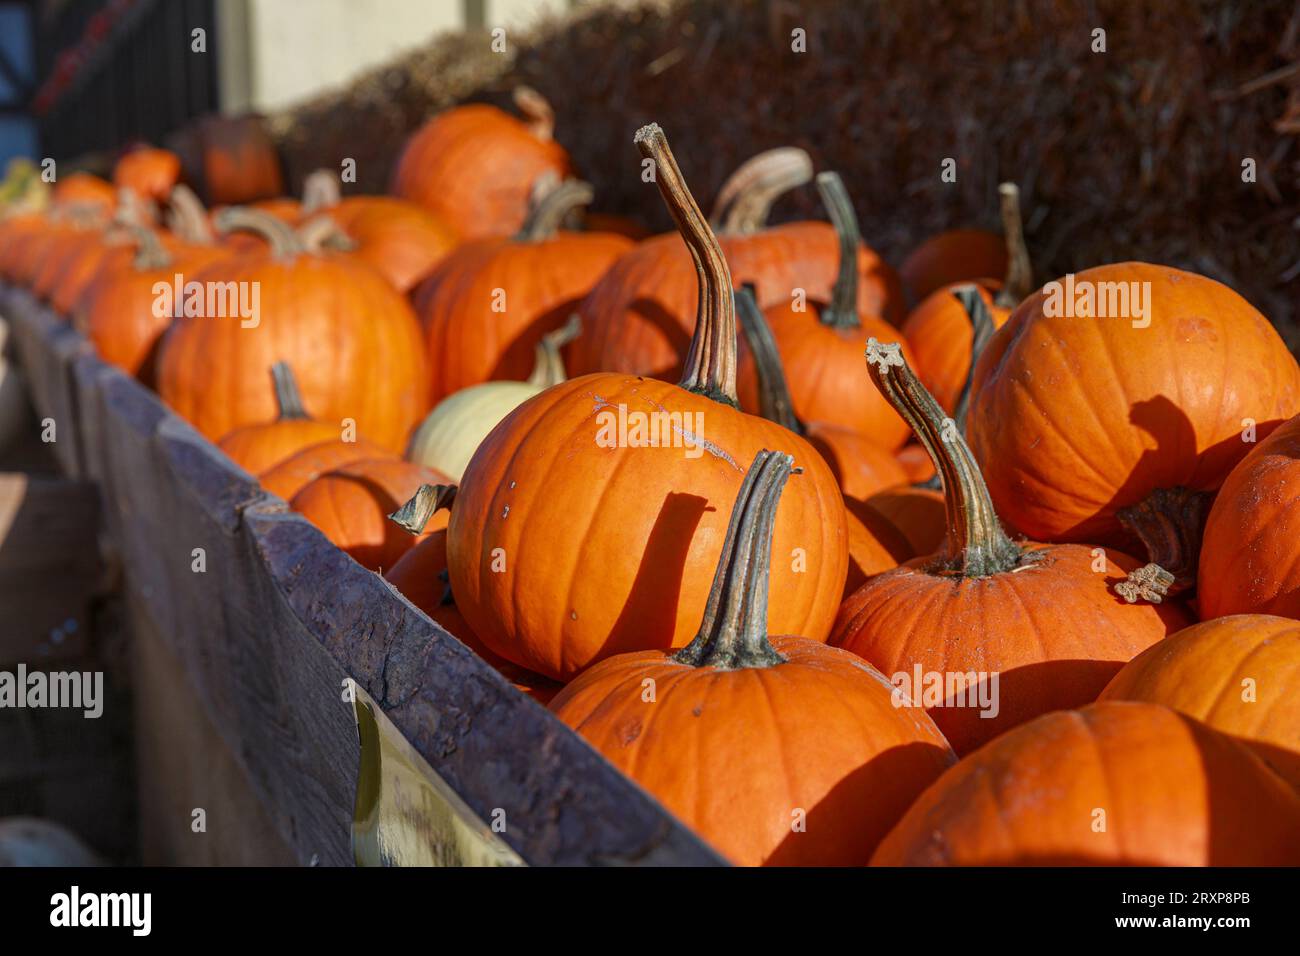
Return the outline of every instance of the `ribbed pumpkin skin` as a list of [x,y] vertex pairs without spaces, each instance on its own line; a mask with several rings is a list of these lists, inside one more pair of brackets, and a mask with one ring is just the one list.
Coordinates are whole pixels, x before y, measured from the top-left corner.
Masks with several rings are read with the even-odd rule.
[[[861,865],[917,794],[953,762],[945,740],[919,709],[894,707],[890,686],[867,665],[847,654],[800,637],[774,637],[770,642],[788,661],[771,667],[724,670],[675,663],[660,651],[625,654],[597,665],[574,680],[551,703],[552,710],[621,770],[629,775],[732,862],[742,865]],[[805,832],[793,832],[797,809],[805,811]],[[646,679],[654,680],[655,702],[643,700]]]
[[[1271,615],[1243,614],[1203,621],[1166,638],[1130,661],[1103,690],[1100,700],[1134,700],[1160,704],[1197,719],[1245,744],[1300,790],[1300,649],[1300,621]],[[1251,681],[1249,696],[1244,682]]]
[[[379,571],[392,567],[418,540],[387,517],[413,496],[422,484],[446,484],[449,479],[439,473],[405,461],[384,458],[356,461],[319,476],[293,496],[289,505],[319,528],[331,542],[370,570]],[[428,534],[447,526],[446,511],[434,515],[424,533]]]
[[[104,361],[152,386],[156,379],[157,350],[160,340],[174,320],[169,316],[156,316],[153,311],[156,300],[155,284],[161,282],[171,286],[177,273],[188,279],[228,256],[228,252],[220,247],[183,246],[174,242],[164,242],[177,257],[173,264],[159,269],[136,269],[130,260],[107,262],[84,292],[75,314],[74,322],[92,343]],[[261,386],[265,388],[264,369]]]
[[[566,350],[566,365],[572,374],[613,371],[671,379],[678,376],[695,327],[698,287],[692,260],[679,235],[672,233],[649,238],[615,262],[582,304],[583,333]],[[809,300],[829,298],[837,274],[839,253],[837,234],[829,223],[812,221],[774,226],[748,236],[718,236],[737,288],[747,282],[755,282],[758,304],[763,308],[790,302],[795,288],[805,289]],[[895,274],[874,252],[862,245],[859,252],[859,309],[866,315],[900,318],[902,297]]]
[[260,325],[244,329],[238,319],[180,318],[167,330],[160,357],[159,392],[164,401],[213,441],[242,425],[268,421],[276,416],[275,398],[267,383],[267,369],[279,361],[289,362],[295,372],[304,403],[323,421],[339,424],[345,417],[355,420],[358,435],[399,454],[405,447],[410,429],[429,408],[428,373],[414,315],[404,298],[372,269],[341,254],[301,255],[289,262],[277,261],[268,253],[252,252],[198,273],[193,280],[260,283]]
[[[1214,866],[1295,865],[1300,859],[1300,797],[1248,750],[1226,736],[1169,709],[1146,703],[1104,702],[1078,710],[1048,714],[999,738],[953,767],[920,796],[878,848],[871,864],[887,866],[1083,866]],[[1097,810],[1105,811],[1105,832],[1094,831]]]
[[177,155],[167,150],[150,148],[135,150],[124,155],[116,162],[113,171],[113,184],[120,188],[128,188],[144,198],[162,202],[168,198],[173,187],[179,182],[181,174],[181,161]]
[[[542,241],[486,240],[458,248],[439,265],[418,292],[419,316],[431,365],[434,401],[467,387],[496,379],[519,380],[527,378],[534,365],[537,345],[543,335],[563,325],[601,275],[632,243],[614,234],[561,233]],[[504,311],[494,311],[494,303],[504,294]]]
[[443,399],[416,429],[407,452],[408,459],[443,472],[459,483],[475,451],[492,429],[520,404],[542,391],[542,387],[519,381],[486,382],[461,390]]
[[1198,600],[1203,618],[1242,613],[1272,614],[1300,619],[1300,415],[1277,428],[1233,469],[1224,482],[1209,513],[1202,542],[1198,579]]
[[401,557],[385,574],[385,579],[413,604],[497,670],[519,690],[546,706],[560,690],[561,685],[524,669],[500,657],[487,648],[473,632],[454,602],[442,604],[445,586],[440,574],[447,569],[446,550],[446,528],[428,534]]
[[78,250],[64,259],[61,265],[60,272],[50,296],[50,305],[58,314],[70,317],[74,315],[83,295],[96,279],[101,269],[112,270],[128,266],[134,251],[125,234],[109,232],[84,241]]
[[31,265],[29,275],[29,289],[44,302],[49,300],[59,280],[65,261],[72,255],[89,239],[97,239],[102,236],[101,228],[59,223],[46,235],[40,256]]
[[[898,530],[907,541],[914,554],[923,556],[935,553],[943,545],[947,528],[946,504],[943,494],[937,490],[908,487],[895,487],[876,492],[862,502],[861,506],[882,517]],[[850,502],[851,510],[858,511],[857,502]]]
[[919,303],[941,287],[991,277],[1002,277],[1007,270],[1006,240],[1001,235],[983,230],[959,229],[938,234],[926,240],[907,257],[899,271],[903,285],[913,302]]
[[983,718],[977,706],[936,706],[929,712],[959,755],[967,754],[996,735],[1048,711],[1091,703],[1125,663],[1155,642],[1192,622],[1187,612],[1177,603],[1127,605],[1108,590],[1141,562],[1110,550],[1105,575],[1092,571],[1092,549],[1081,546],[1048,547],[1042,560],[1016,570],[970,579],[926,573],[930,559],[920,557],[871,579],[843,603],[830,642],[862,656],[889,677],[902,672],[911,678],[917,665],[926,673],[948,674],[979,672],[999,674],[999,703],[997,716]]
[[[946,411],[953,412],[970,373],[974,335],[970,320],[961,304],[952,293],[963,284],[945,286],[926,297],[908,316],[902,326],[902,332],[917,362],[917,376]],[[996,328],[1000,328],[1010,318],[1011,310],[995,305],[993,295],[1000,283],[983,279],[977,286]]]
[[1074,282],[1151,282],[1151,327],[1133,328],[1130,320],[1043,316],[1043,290],[1024,301],[989,343],[976,368],[968,436],[1000,515],[1033,539],[1126,545],[1127,540],[1115,512],[1143,500],[1156,488],[1216,489],[1252,446],[1242,441],[1243,419],[1254,419],[1260,438],[1300,410],[1300,368],[1268,321],[1232,290],[1205,277],[1162,266],[1123,262],[1078,273]]
[[[768,614],[772,633],[799,632],[824,641],[834,617],[846,572],[847,550],[843,502],[831,471],[812,448],[790,431],[664,382],[619,375],[591,375],[556,385],[520,406],[488,435],[465,471],[448,533],[451,581],[459,606],[476,633],[498,654],[545,676],[564,681],[599,659],[627,651],[684,646],[697,631],[727,528],[730,507],[754,455],[763,448],[788,451],[805,471],[791,480],[781,500],[773,547],[772,590],[781,597]],[[678,411],[694,432],[695,412],[703,413],[703,438],[714,449],[688,459],[686,447],[598,447],[598,411],[615,411],[621,402],[631,411]],[[805,571],[792,570],[794,548],[806,549]],[[492,571],[495,548],[505,556],[506,572]]]
[[907,483],[907,476],[902,466],[890,452],[853,430],[817,422],[805,424],[805,439],[815,448],[830,467],[844,495],[863,499],[879,490]]
[[290,418],[261,424],[241,426],[223,437],[217,444],[226,455],[252,475],[259,475],[304,449],[339,438],[341,430],[338,425],[309,419],[294,419]]
[[[829,423],[858,432],[884,449],[897,450],[911,435],[911,431],[867,376],[863,358],[869,338],[902,344],[905,357],[910,363],[914,360],[901,332],[883,321],[864,317],[858,328],[841,330],[820,322],[821,304],[809,301],[805,311],[796,311],[788,301],[764,311],[782,359],[796,415],[803,420]],[[753,411],[759,409],[757,379],[752,358],[746,348],[740,356],[737,369],[737,392],[742,409]]]
[[535,136],[524,123],[494,106],[475,104],[451,109],[428,121],[410,137],[397,162],[389,190],[398,197],[423,205],[467,239],[514,235],[524,223],[533,184],[544,174],[553,173],[562,180],[573,170],[567,153],[558,143]]
[[362,460],[385,457],[387,453],[377,445],[361,440],[347,442],[335,439],[306,447],[259,474],[259,482],[265,491],[290,501],[296,493],[320,475],[345,465]]
[[396,198],[379,196],[346,197],[327,212],[358,245],[351,253],[378,271],[403,294],[409,292],[458,244],[459,238],[455,230],[422,207]]

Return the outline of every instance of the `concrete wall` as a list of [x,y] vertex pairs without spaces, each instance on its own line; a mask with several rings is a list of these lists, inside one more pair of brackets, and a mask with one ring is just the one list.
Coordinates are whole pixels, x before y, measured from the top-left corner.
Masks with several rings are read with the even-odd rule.
[[558,12],[577,3],[573,0],[218,0],[219,66],[223,110],[230,111],[280,109],[329,88],[348,83],[360,72],[394,58],[428,40],[433,34],[479,26],[524,28],[544,12]]

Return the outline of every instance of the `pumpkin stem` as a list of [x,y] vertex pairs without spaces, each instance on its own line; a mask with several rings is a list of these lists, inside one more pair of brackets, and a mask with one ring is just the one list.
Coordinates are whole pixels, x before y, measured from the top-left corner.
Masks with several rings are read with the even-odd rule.
[[[1141,540],[1146,549],[1149,561],[1169,579],[1151,577],[1145,568],[1130,573],[1125,582],[1115,585],[1115,591],[1131,603],[1135,602],[1130,593],[1157,604],[1163,596],[1172,596],[1195,586],[1201,539],[1213,494],[1180,487],[1157,488],[1142,502],[1119,510],[1116,516],[1122,527]],[[1163,588],[1150,586],[1163,584]]]
[[954,420],[945,416],[944,411],[911,371],[898,343],[882,343],[871,337],[866,348],[867,369],[874,383],[898,414],[906,420],[931,457],[944,485],[948,528],[945,549],[941,554],[939,568],[966,577],[981,577],[1011,570],[1029,556],[1005,534],[997,517],[990,496],[977,463]]
[[953,294],[965,310],[973,329],[970,367],[955,409],[955,416],[959,430],[965,435],[976,364],[996,329],[990,312],[978,287],[974,284],[965,284],[953,290]]
[[1018,187],[1015,183],[1005,182],[999,186],[1001,216],[1007,251],[1008,267],[1002,286],[995,298],[995,304],[1001,308],[1014,308],[1033,291],[1033,274],[1032,265],[1024,239]]
[[820,314],[820,322],[835,328],[847,330],[860,327],[861,323],[857,312],[858,282],[857,260],[860,241],[860,230],[852,202],[840,176],[833,171],[817,174],[816,185],[823,202],[827,209],[839,240],[839,268],[830,303]]
[[423,484],[417,491],[413,497],[396,511],[387,517],[413,536],[421,534],[430,518],[440,509],[453,506],[457,491],[457,486],[453,484],[439,485]]
[[590,204],[594,197],[594,188],[581,180],[569,179],[541,193],[530,206],[527,216],[516,239],[520,241],[539,242],[555,237],[566,217],[576,209]]
[[337,205],[341,200],[341,189],[338,177],[332,170],[322,168],[313,171],[304,179],[301,202],[301,213],[305,217]]
[[525,124],[533,135],[542,140],[552,140],[555,123],[554,111],[547,99],[533,88],[525,85],[519,85],[514,88],[512,96],[515,107],[523,114]]
[[358,245],[328,212],[322,212],[298,227],[296,231],[300,241],[307,252],[317,254],[325,250],[347,252],[356,249]]
[[763,152],[749,159],[734,171],[720,189],[709,221],[717,231],[727,235],[748,235],[765,228],[772,205],[781,195],[809,182],[813,175],[813,163],[807,152],[795,147],[781,147]]
[[758,386],[759,414],[764,418],[780,425],[797,434],[804,435],[805,428],[796,415],[778,349],[770,327],[756,301],[754,284],[748,283],[734,293],[736,310],[739,323],[753,359]]
[[274,391],[278,409],[278,421],[310,419],[304,407],[296,380],[288,363],[280,360],[271,367]]
[[729,526],[699,631],[691,643],[673,656],[673,660],[696,667],[712,667],[723,670],[774,666],[786,660],[769,643],[766,628],[773,530],[781,492],[792,472],[793,457],[785,453],[763,450],[757,454],[744,479],[730,516]]
[[1144,566],[1129,573],[1125,580],[1114,585],[1114,591],[1130,605],[1142,600],[1158,605],[1167,596],[1175,580],[1174,576],[1154,562]]
[[197,194],[189,187],[183,184],[176,184],[170,193],[168,222],[170,229],[185,241],[197,244],[212,245],[215,240],[215,235],[206,209]]
[[308,251],[300,237],[289,224],[268,212],[247,207],[228,207],[216,212],[214,225],[219,235],[227,235],[236,231],[252,232],[267,242],[273,257],[280,260],[289,260]]
[[148,271],[164,269],[172,265],[175,259],[162,243],[160,238],[154,230],[145,226],[135,225],[128,227],[136,245],[136,252],[132,261],[132,267],[138,271]]
[[581,316],[575,312],[563,326],[542,336],[535,348],[535,363],[533,371],[527,380],[529,384],[542,388],[547,388],[567,381],[567,374],[560,350],[580,334],[582,327]]
[[634,139],[643,156],[654,161],[658,188],[695,262],[699,292],[696,324],[679,386],[731,406],[738,406],[736,395],[736,323],[730,271],[719,244],[688,188],[661,128],[654,122],[640,129]]

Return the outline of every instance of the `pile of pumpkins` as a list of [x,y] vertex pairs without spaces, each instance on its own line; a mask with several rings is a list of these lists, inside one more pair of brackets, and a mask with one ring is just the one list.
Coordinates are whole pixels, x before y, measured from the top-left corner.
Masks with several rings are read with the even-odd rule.
[[[207,210],[181,180],[175,157],[154,148],[124,156],[111,183],[80,174],[57,183],[41,209],[17,209],[0,221],[0,278],[38,297],[296,511],[570,726],[735,864],[930,865],[1267,865],[1300,863],[1300,368],[1268,321],[1230,288],[1199,274],[1138,262],[1101,265],[1064,280],[1035,290],[1014,184],[1001,187],[1003,231],[955,230],[925,240],[896,271],[862,241],[846,184],[795,148],[762,152],[728,178],[706,218],[659,127],[640,129],[626,171],[660,192],[677,230],[653,237],[634,222],[585,211],[594,196],[552,134],[555,118],[541,95],[519,89],[516,114],[480,104],[445,111],[414,133],[394,168],[389,196],[342,195],[336,174],[314,173],[300,196]],[[814,182],[830,220],[767,224],[776,198]],[[1076,290],[1124,288],[1135,297],[1121,316]],[[159,308],[159,288],[180,275],[200,288]],[[226,312],[213,315],[210,288],[227,289]]]

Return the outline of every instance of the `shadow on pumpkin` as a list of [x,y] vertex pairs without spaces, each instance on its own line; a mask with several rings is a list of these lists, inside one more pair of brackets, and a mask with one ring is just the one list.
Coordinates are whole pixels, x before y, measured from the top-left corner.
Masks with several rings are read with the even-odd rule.
[[[640,565],[623,609],[598,653],[598,659],[630,651],[669,648],[676,626],[680,593],[686,565],[696,531],[705,512],[715,510],[704,497],[680,493],[670,493],[666,497],[645,544]],[[647,643],[646,634],[660,635],[660,639],[653,643]]]
[[543,336],[562,327],[579,306],[581,299],[574,298],[565,301],[535,318],[525,329],[521,330],[501,354],[487,377],[487,381],[526,381],[534,370],[536,363],[536,348]]
[[[787,819],[792,830],[773,850],[764,862],[764,866],[865,866],[876,847],[925,787],[934,781],[953,762],[945,750],[933,744],[912,742],[883,752],[836,784],[814,807],[789,809]],[[802,832],[792,829],[798,821],[802,824]],[[798,810],[804,811],[801,822],[795,817]],[[816,741],[808,741],[807,746],[817,747]]]

